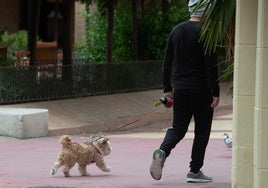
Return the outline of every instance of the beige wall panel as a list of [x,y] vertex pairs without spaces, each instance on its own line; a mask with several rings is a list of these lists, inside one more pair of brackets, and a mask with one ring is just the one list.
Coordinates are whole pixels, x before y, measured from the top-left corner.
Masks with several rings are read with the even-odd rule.
[[257,41],[258,47],[268,47],[268,24],[267,20],[268,16],[268,1],[266,0],[259,0],[259,5],[258,18],[258,36]]
[[257,146],[254,150],[254,164],[255,168],[268,170],[268,137],[267,132],[268,134],[268,128],[267,124],[268,120],[268,109],[263,109],[255,108],[255,118],[254,123],[255,127],[254,136],[255,139],[254,140],[255,144],[253,145]]
[[254,171],[253,162],[254,148],[253,150],[254,142],[254,111],[255,99],[256,57],[257,23],[257,17],[258,1],[252,0],[237,0],[236,19],[235,55],[234,60],[235,60],[234,67],[234,104],[233,109],[234,117],[233,140],[234,138],[232,175],[232,188],[252,188],[253,186]]
[[258,48],[257,51],[257,59],[256,76],[256,94],[255,105],[260,108],[264,108],[268,109],[268,48]]
[[260,92],[259,88],[260,90],[261,79],[259,75],[261,74],[261,66],[262,66],[260,62],[260,61],[262,58],[262,50],[259,48],[257,48],[256,53],[256,62],[259,62],[257,63],[256,64],[256,78],[255,93],[256,94],[255,99],[255,106],[259,108],[260,108],[261,103],[260,102],[261,98],[260,96]]
[[268,42],[268,25],[267,21],[268,13],[267,9],[268,7],[268,0],[259,0],[258,3],[259,4],[258,11],[258,27],[257,46],[256,59],[257,63],[256,72],[256,94],[254,116],[254,188],[266,188],[268,184],[268,135],[267,137],[268,129],[267,123],[268,121],[268,83],[267,85],[268,77],[268,50],[267,46]]
[[234,86],[234,95],[244,95],[248,96],[251,95],[255,95],[255,76],[256,56],[256,46],[254,45],[236,45],[235,48],[235,55],[234,74],[235,78],[234,78],[236,86],[235,88]]
[[268,172],[267,170],[259,169],[255,169],[254,176],[254,188],[267,188],[268,186]]
[[[256,31],[254,28],[257,28],[257,16],[256,11],[257,13],[258,3],[254,0],[237,0],[237,4],[238,4],[236,11],[237,11],[236,18],[236,32],[235,43],[240,45],[243,44],[256,44]],[[252,28],[253,29],[250,29],[248,28]]]
[[253,117],[254,111],[254,96],[234,96],[234,107],[233,111],[234,125],[233,135],[234,141],[235,146],[252,147],[253,147],[253,136],[254,126],[253,128],[254,121]]
[[234,150],[233,151],[232,178],[232,186],[235,188],[252,188],[253,184],[253,175],[254,177],[253,170],[254,172],[253,164],[249,162],[252,161],[253,161],[253,147],[239,147]]

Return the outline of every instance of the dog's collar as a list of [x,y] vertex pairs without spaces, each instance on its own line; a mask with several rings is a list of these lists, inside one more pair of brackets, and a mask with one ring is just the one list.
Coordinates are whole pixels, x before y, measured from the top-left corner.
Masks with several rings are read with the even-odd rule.
[[93,140],[90,142],[91,144],[96,150],[99,154],[103,155],[103,152],[100,150],[101,146],[96,140]]

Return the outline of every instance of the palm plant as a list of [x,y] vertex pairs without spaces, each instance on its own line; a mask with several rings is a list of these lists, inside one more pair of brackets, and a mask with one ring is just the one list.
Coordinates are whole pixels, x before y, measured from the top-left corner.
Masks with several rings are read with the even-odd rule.
[[210,53],[219,49],[224,49],[225,55],[225,68],[221,74],[220,80],[225,81],[232,83],[233,79],[233,71],[234,49],[235,25],[235,16],[236,0],[200,0],[197,6],[197,8],[202,5],[202,3],[206,1],[211,6],[205,10],[206,18],[204,21],[202,30],[201,34],[201,38],[204,42],[205,48],[208,53]]

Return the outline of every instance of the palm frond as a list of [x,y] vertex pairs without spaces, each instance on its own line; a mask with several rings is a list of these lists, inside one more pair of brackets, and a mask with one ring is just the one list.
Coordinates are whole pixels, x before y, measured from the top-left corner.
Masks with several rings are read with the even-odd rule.
[[201,34],[201,39],[204,43],[205,48],[207,53],[215,52],[218,47],[224,47],[226,51],[226,58],[228,63],[231,63],[233,55],[234,47],[234,36],[235,14],[236,0],[200,0],[200,2],[197,6],[204,1],[209,1],[210,6],[205,13],[206,14],[206,18],[204,21]]

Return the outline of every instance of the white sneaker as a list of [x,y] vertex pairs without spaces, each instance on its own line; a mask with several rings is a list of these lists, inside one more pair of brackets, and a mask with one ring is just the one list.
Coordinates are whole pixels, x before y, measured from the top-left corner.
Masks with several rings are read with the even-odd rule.
[[152,177],[156,180],[160,180],[162,175],[162,170],[164,166],[165,158],[165,153],[164,151],[160,149],[156,149],[153,154],[153,158],[150,169],[150,173]]

